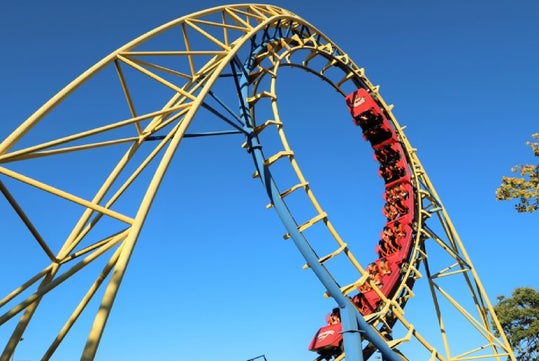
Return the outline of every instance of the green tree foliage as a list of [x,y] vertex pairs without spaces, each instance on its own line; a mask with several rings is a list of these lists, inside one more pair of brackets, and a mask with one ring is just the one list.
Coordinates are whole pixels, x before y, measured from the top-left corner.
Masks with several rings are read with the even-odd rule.
[[508,298],[501,296],[497,297],[498,303],[494,308],[496,314],[506,336],[515,353],[515,357],[520,361],[535,361],[539,360],[539,292],[533,288],[521,287],[513,290],[512,297]]
[[[531,213],[539,209],[539,165],[532,165],[528,164],[524,165],[520,164],[513,167],[511,171],[520,175],[515,177],[502,177],[502,182],[500,186],[496,191],[496,200],[519,200],[515,206],[516,210],[522,213],[526,212]],[[539,157],[539,142],[529,141],[525,143],[530,146],[535,156]],[[539,139],[539,133],[534,133],[531,138]]]

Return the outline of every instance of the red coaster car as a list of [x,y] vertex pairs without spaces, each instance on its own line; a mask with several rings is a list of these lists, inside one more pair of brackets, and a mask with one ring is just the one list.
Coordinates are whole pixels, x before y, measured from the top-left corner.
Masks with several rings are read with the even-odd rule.
[[348,107],[352,116],[355,120],[356,124],[360,125],[358,119],[361,114],[367,111],[372,111],[374,115],[379,115],[383,116],[383,113],[378,105],[370,95],[367,90],[363,88],[359,88],[358,90],[346,96],[345,100]]
[[393,139],[396,140],[395,132],[387,120],[382,110],[371,96],[366,89],[361,88],[356,91],[348,95],[345,99],[351,114],[354,119],[355,124],[361,127],[364,138],[374,145]]
[[329,325],[321,327],[315,335],[310,344],[308,349],[315,352],[328,359],[334,356],[339,355],[342,351],[342,343],[343,339],[342,334],[342,326],[341,322],[333,325]]
[[330,359],[342,353],[342,343],[343,339],[342,334],[342,326],[340,316],[340,309],[335,307],[327,317],[327,325],[320,328],[309,345],[309,350],[316,352],[320,355],[319,360],[324,359]]

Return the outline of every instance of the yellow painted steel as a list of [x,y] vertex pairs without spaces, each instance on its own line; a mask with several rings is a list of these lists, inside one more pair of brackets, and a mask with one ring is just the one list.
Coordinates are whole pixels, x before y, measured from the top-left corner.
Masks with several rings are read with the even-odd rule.
[[[376,87],[366,78],[364,69],[359,67],[323,33],[293,13],[275,6],[256,4],[224,5],[190,14],[163,25],[137,38],[113,52],[82,74],[47,102],[0,143],[0,177],[0,189],[50,262],[0,300],[0,327],[16,316],[20,316],[0,357],[0,361],[10,360],[29,323],[40,321],[33,317],[43,298],[82,269],[102,258],[106,260],[86,292],[43,355],[44,360],[52,359],[58,347],[103,286],[104,290],[80,359],[87,361],[94,359],[110,313],[141,231],[157,191],[175,153],[206,97],[228,65],[253,36],[269,26],[296,29],[296,34],[287,38],[272,40],[256,58],[256,65],[249,75],[252,91],[246,102],[254,116],[255,109],[270,108],[273,119],[256,119],[255,136],[274,130],[283,149],[266,156],[265,165],[270,168],[286,162],[298,181],[280,194],[284,201],[293,194],[304,196],[313,207],[313,215],[297,227],[301,234],[321,226],[329,233],[335,251],[323,253],[318,262],[325,265],[335,262],[350,264],[357,274],[350,276],[351,282],[336,280],[343,294],[350,297],[365,282],[371,283],[365,269],[339,234],[313,192],[286,137],[286,120],[279,116],[276,82],[281,67],[295,67],[318,76],[343,95],[361,82],[387,111],[408,156],[418,202],[418,219],[410,265],[403,270],[402,282],[391,298],[386,297],[376,285],[370,284],[382,299],[381,307],[366,318],[387,340],[389,346],[395,348],[414,342],[425,350],[432,360],[515,359],[511,349],[468,254],[412,146]],[[24,143],[32,129],[51,115],[52,111],[88,82],[111,68],[123,93],[116,101],[124,103],[131,117],[115,119],[86,130],[31,144]],[[117,162],[93,194],[85,195],[47,183],[15,169],[17,165],[35,159],[50,158],[110,147],[123,147]],[[6,181],[23,183],[80,209],[80,216],[56,253],[51,241],[42,235],[8,185]],[[404,305],[414,297],[413,285],[417,281],[427,282],[431,293],[430,299],[435,309],[443,347],[434,346],[431,335],[422,334],[405,316]],[[483,340],[482,344],[453,356],[452,341],[445,330],[443,299],[470,323],[470,332],[476,332]],[[158,108],[139,112],[144,108],[136,98],[137,87],[129,79],[129,72],[135,72],[170,92]],[[442,278],[462,277],[461,287],[468,290],[475,310],[462,305],[437,282]],[[181,31],[179,49],[148,50],[138,48],[172,29]],[[145,188],[135,206],[126,210],[118,205],[145,172],[150,172]],[[427,246],[441,250],[455,262],[449,266],[436,264],[429,257]],[[93,240],[89,235],[103,222],[113,223],[110,233]],[[160,64],[155,59],[183,58],[186,68],[176,69]],[[163,137],[153,141],[152,149],[130,168],[135,158],[152,137],[164,133]],[[438,235],[425,225],[426,220],[438,223],[443,232]],[[307,27],[312,35],[302,38],[300,27]],[[496,338],[490,324],[492,320],[502,337]],[[324,59],[324,66],[312,65],[314,59]],[[342,72],[336,77],[328,71],[336,68]],[[115,136],[117,131],[123,131],[122,136]],[[205,42],[190,40],[204,38]],[[344,354],[335,360],[346,358]]]

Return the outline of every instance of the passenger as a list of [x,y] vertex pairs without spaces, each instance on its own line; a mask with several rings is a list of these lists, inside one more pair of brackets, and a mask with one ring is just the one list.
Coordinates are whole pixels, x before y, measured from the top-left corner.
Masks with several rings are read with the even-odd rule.
[[395,238],[396,236],[394,232],[393,228],[386,225],[383,229],[382,232],[382,239],[385,241],[392,242]]
[[390,164],[384,167],[380,167],[381,176],[383,177],[386,183],[389,183],[402,177],[406,174],[405,169],[395,164]]
[[[385,225],[381,233],[381,238],[380,242],[382,248],[387,251],[391,253],[400,250],[401,246],[399,241],[402,234],[403,229],[399,228],[399,232],[397,235],[395,228],[395,224],[389,226]],[[406,235],[406,233],[403,234]]]
[[389,237],[385,238],[382,239],[383,243],[385,243],[385,248],[388,249],[391,253],[399,251],[401,247],[398,239],[394,236],[393,237]]
[[383,240],[380,240],[378,245],[378,249],[379,255],[383,257],[399,251],[401,247],[397,247],[393,244],[387,242]]
[[353,304],[359,307],[360,308],[362,308],[362,303],[361,294],[359,293],[355,295],[354,295],[351,300]]
[[408,213],[408,208],[402,199],[398,199],[400,200],[395,200],[392,202],[392,206],[396,209],[400,216],[404,215]]
[[340,323],[341,323],[340,313],[340,309],[338,308],[334,308],[330,314],[329,316],[328,323],[330,325],[334,325]]
[[387,144],[378,149],[375,149],[375,156],[378,161],[384,166],[395,162],[399,160],[400,158],[400,153],[396,151],[392,148],[391,144]]
[[383,213],[385,217],[386,217],[388,221],[391,221],[396,219],[407,214],[409,210],[405,202],[402,200],[397,201],[393,200],[389,200],[384,204]]
[[373,262],[369,264],[366,271],[370,274],[378,270],[377,269],[376,263]]
[[406,175],[406,170],[402,167],[395,165],[392,169],[394,174],[393,175],[393,180],[402,178],[403,177]]
[[390,180],[388,180],[391,176],[391,172],[388,164],[384,166],[380,166],[379,171],[379,175],[383,178],[386,183],[390,182]]
[[394,225],[395,225],[394,231],[397,239],[404,239],[406,236],[407,234],[404,225],[399,222],[400,221],[395,221]]
[[401,199],[407,199],[409,196],[408,192],[402,183],[395,186],[395,196],[399,197]]
[[363,294],[361,293],[357,293],[352,299],[352,301],[360,311],[360,312],[364,314],[368,312],[368,304]]
[[408,199],[409,195],[408,192],[401,182],[400,183],[396,185],[386,189],[385,197],[387,201],[392,200],[398,200],[400,201],[404,199]]
[[388,214],[389,212],[392,208],[394,212],[396,211],[399,215],[403,215],[407,213],[408,213],[408,208],[406,204],[402,198],[393,195],[386,191],[386,193],[385,197],[388,204],[387,206],[387,210]]
[[381,126],[383,122],[383,118],[379,115],[374,114],[372,110],[372,109],[369,110],[362,113],[357,117],[355,119],[357,125],[361,126],[361,127],[364,132],[373,129],[377,128]]
[[388,221],[391,221],[397,218],[401,215],[398,208],[397,208],[393,202],[386,202],[383,209],[383,213],[385,217],[386,217]]
[[385,244],[386,243],[381,240],[379,240],[379,242],[377,246],[375,248],[376,251],[379,256],[380,257],[384,257],[390,254],[386,248]]
[[365,293],[368,292],[373,289],[372,288],[368,282],[366,280],[363,284],[358,287],[358,289],[361,293]]
[[376,286],[380,288],[383,287],[382,280],[381,276],[377,269],[370,273],[370,277],[371,281],[373,281]]
[[366,130],[363,133],[365,137],[373,146],[382,142],[392,137],[392,130],[382,126],[380,126],[375,128]]
[[373,144],[378,144],[383,140],[388,139],[391,135],[391,131],[384,127],[384,117],[380,114],[375,114],[371,109],[362,113],[354,119],[357,125],[361,126],[363,133],[364,137],[368,140]]
[[392,273],[387,260],[385,257],[383,257],[379,260],[378,267],[379,269],[381,274],[384,275],[388,275]]

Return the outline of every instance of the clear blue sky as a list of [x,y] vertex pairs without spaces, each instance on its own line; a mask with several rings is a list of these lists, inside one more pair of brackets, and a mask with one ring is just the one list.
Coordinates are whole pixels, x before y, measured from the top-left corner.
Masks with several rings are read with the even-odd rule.
[[[494,194],[502,176],[510,174],[510,168],[516,163],[538,163],[525,143],[539,128],[538,104],[539,90],[539,2],[531,0],[373,2],[348,0],[336,2],[275,1],[271,4],[286,7],[324,32],[359,65],[365,68],[370,81],[381,86],[381,93],[386,102],[395,105],[394,113],[406,133],[450,215],[478,271],[491,300],[520,286],[539,288],[536,261],[539,245],[537,229],[538,214],[516,214],[512,203],[495,201]],[[306,346],[333,304],[322,297],[323,289],[312,273],[301,269],[303,261],[293,244],[282,239],[284,229],[274,212],[265,209],[266,196],[258,181],[250,178],[253,167],[237,143],[232,150],[218,148],[232,145],[231,141],[208,145],[198,140],[185,162],[179,153],[176,167],[164,182],[136,249],[96,359],[105,361],[158,360],[245,360],[264,353],[269,361],[314,359]],[[123,44],[161,24],[189,13],[227,3],[203,0],[194,2],[161,0],[143,2],[123,1],[29,1],[0,2],[0,32],[2,49],[0,59],[0,138],[4,136],[80,73]],[[342,176],[329,179],[337,189],[332,200],[343,200],[354,191],[357,178],[345,177],[352,160],[319,156],[318,170],[340,168]],[[37,360],[31,345],[39,335],[39,329],[24,339],[15,360]],[[316,109],[317,103],[303,102],[303,89],[290,83],[286,100]],[[355,216],[352,205],[339,220],[345,230],[354,228]],[[339,151],[341,135],[336,131],[325,139],[328,150]],[[33,262],[29,256],[7,262],[1,272],[16,272],[19,262]],[[77,360],[80,350],[66,350],[63,360]],[[346,109],[322,112],[326,116],[346,114]],[[331,96],[327,87],[320,87],[318,97]],[[305,132],[305,150],[315,142]],[[373,258],[374,241],[364,249]],[[332,124],[329,120],[322,131],[328,134]],[[302,116],[302,108],[294,116]]]

